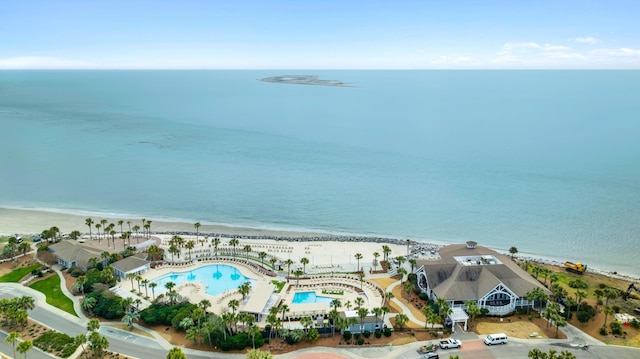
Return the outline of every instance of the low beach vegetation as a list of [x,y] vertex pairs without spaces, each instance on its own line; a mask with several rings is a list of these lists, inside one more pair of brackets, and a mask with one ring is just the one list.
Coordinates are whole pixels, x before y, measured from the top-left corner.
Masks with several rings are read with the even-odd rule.
[[60,279],[57,275],[53,275],[45,279],[36,282],[29,286],[31,288],[37,290],[45,294],[47,303],[71,314],[77,317],[77,315],[74,309],[72,300],[63,293],[60,288]]

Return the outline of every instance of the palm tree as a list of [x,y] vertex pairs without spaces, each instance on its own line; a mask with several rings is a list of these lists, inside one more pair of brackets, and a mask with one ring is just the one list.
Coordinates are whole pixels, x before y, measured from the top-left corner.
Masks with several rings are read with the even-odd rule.
[[472,301],[468,301],[464,303],[467,308],[467,311],[471,320],[471,322],[473,322],[475,317],[481,313],[481,311],[476,302]]
[[369,312],[368,308],[362,307],[360,308],[359,308],[357,313],[360,318],[360,331],[363,332],[364,332],[364,319],[369,313]]
[[576,302],[578,303],[577,310],[577,311],[581,311],[580,310],[582,299],[583,299],[586,297],[587,293],[583,291],[578,289],[575,294],[576,296]]
[[605,313],[605,317],[603,327],[606,328],[607,319],[609,315],[613,315],[615,314],[615,310],[611,307],[607,305],[605,305],[603,311]]
[[357,308],[361,308],[364,304],[364,299],[360,296],[358,296],[354,301],[354,303],[359,307]]
[[395,325],[401,330],[403,330],[404,325],[409,321],[409,319],[407,315],[403,313],[400,313],[395,316]]
[[213,243],[215,252],[215,256],[218,257],[218,247],[220,243],[220,238],[216,237],[215,239],[214,237]]
[[33,348],[33,344],[32,341],[28,340],[25,340],[18,344],[17,349],[18,352],[24,355],[24,358],[26,359],[26,353]]
[[262,251],[258,253],[258,255],[261,260],[261,266],[264,267],[264,259],[266,258],[267,254],[266,252]]
[[359,263],[360,259],[364,258],[363,257],[361,253],[357,253],[355,254],[355,258],[357,261],[357,265],[356,272],[357,272],[361,271],[361,267],[360,269]]
[[91,229],[94,222],[93,221],[91,218],[86,218],[85,223],[89,228],[90,240],[92,240],[92,234]]
[[428,320],[428,318],[434,314],[434,312],[431,306],[427,305],[423,307],[421,311],[425,316],[425,328],[427,328]]
[[20,337],[20,333],[16,331],[14,331],[10,333],[9,334],[5,339],[5,342],[9,344],[12,344],[13,349],[14,359],[16,356],[16,343],[19,341]]
[[383,316],[383,311],[381,307],[376,307],[372,309],[372,311],[375,317],[375,326],[377,329],[378,323],[378,319],[382,314]]
[[108,221],[105,219],[101,219],[103,220],[100,220],[101,227],[103,228],[103,233],[104,235],[104,230],[106,229]]
[[189,259],[191,259],[191,251],[195,246],[195,242],[192,240],[191,240],[187,242],[185,246],[188,250]]
[[242,283],[238,288],[238,292],[242,295],[242,300],[244,301],[245,298],[250,294],[251,290],[251,283],[247,281],[247,282]]
[[275,265],[275,264],[277,261],[278,260],[274,257],[272,257],[272,259],[271,257],[269,261],[271,264],[271,266],[274,271],[276,270]]
[[123,227],[124,221],[122,220],[118,220],[117,224],[120,226],[121,232],[120,231],[121,235],[124,231],[123,232]]
[[303,271],[299,269],[297,269],[294,272],[295,277],[296,275],[296,285],[299,285],[299,277],[303,275]]
[[291,274],[290,267],[294,262],[293,260],[289,259],[288,258],[285,262],[286,265],[287,263],[288,271],[288,276],[292,275]]
[[198,240],[199,234],[199,229],[201,226],[200,222],[196,222],[195,224],[194,222],[194,226],[196,230],[196,241]]
[[389,255],[390,255],[392,251],[388,245],[383,245],[382,249],[384,256],[384,261],[388,261]]
[[238,308],[240,304],[240,302],[236,299],[231,299],[228,304],[228,305],[232,310],[233,313],[235,314],[235,313]]
[[87,281],[87,277],[84,275],[80,275],[82,276],[77,277],[76,281],[73,286],[73,289],[77,291],[80,291],[83,296],[84,294],[84,285],[85,285]]
[[342,306],[341,301],[338,299],[334,299],[330,302],[330,306],[333,307],[336,312],[338,308]]
[[[165,288],[168,290],[169,294],[173,293],[173,288],[177,285],[173,282],[169,281],[170,282],[165,283]],[[173,305],[175,297],[174,296],[170,296],[170,304]]]
[[146,224],[145,225],[146,230],[147,228],[147,232],[148,236],[146,237],[150,238],[151,232],[150,230],[152,221],[151,220],[147,220]]
[[139,233],[138,233],[140,229],[140,226],[136,225],[134,225],[132,229],[136,234],[136,238],[138,244],[139,242]]
[[177,254],[179,258],[180,250],[175,244],[174,244],[170,246],[168,250],[169,252],[172,256],[172,262],[174,262],[174,255]]
[[305,257],[304,257],[300,259],[300,262],[303,266],[303,274],[306,274],[306,265],[309,264],[309,259]]
[[236,246],[239,245],[239,241],[238,239],[234,237],[229,242],[229,243],[233,248],[233,256],[235,260],[236,250]]
[[283,321],[285,320],[285,316],[289,309],[288,305],[284,304],[283,304],[279,307],[279,311],[282,315],[282,319]]
[[94,308],[97,303],[97,299],[94,297],[85,297],[82,302],[81,307],[84,311],[88,313],[92,313],[92,309]]
[[391,292],[386,292],[385,295],[385,302],[388,304],[390,304],[391,300],[396,296]]
[[347,300],[344,305],[344,306],[348,311],[351,310],[351,309],[353,306],[351,302],[352,301]]
[[128,229],[130,233],[131,231],[131,223],[133,223],[129,220],[125,222],[128,224]]
[[87,338],[86,334],[82,333],[77,335],[76,336],[74,339],[74,343],[82,347],[82,354],[86,354],[85,351],[85,346],[84,346],[87,342]]
[[511,259],[513,260],[514,255],[518,253],[518,249],[514,246],[510,247],[509,251],[511,255]]
[[130,330],[134,329],[133,328],[133,321],[135,321],[139,320],[140,316],[139,312],[135,310],[127,310],[124,315],[122,319],[122,322],[129,326]]
[[598,306],[600,303],[601,299],[604,295],[604,294],[603,290],[599,289],[595,289],[594,292],[595,297],[596,295],[596,304],[595,309],[597,313]]
[[378,260],[377,258],[381,255],[377,252],[375,252],[373,253],[374,259],[373,263],[374,265],[374,270],[377,270]]
[[416,265],[417,265],[417,260],[413,258],[412,258],[407,261],[410,263],[411,267],[411,273],[413,273]]
[[97,234],[99,242],[99,244],[101,243],[100,230],[100,229],[102,225],[100,223],[96,223],[95,226],[95,227],[97,230]]
[[141,280],[142,285],[145,287],[145,297],[148,297],[148,285],[150,282],[147,278]]
[[159,285],[155,282],[152,282],[148,285],[150,289],[151,287],[153,298],[152,300],[155,300],[155,294],[154,289]]
[[246,253],[246,260],[248,264],[249,261],[249,257],[248,259],[249,253],[250,253],[252,249],[250,245],[249,246],[248,244],[244,246],[243,249]]

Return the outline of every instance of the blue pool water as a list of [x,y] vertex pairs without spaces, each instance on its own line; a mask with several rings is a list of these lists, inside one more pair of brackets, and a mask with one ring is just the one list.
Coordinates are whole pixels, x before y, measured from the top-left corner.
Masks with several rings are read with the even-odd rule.
[[166,292],[165,283],[172,282],[179,285],[185,282],[199,281],[207,285],[206,293],[210,295],[214,296],[229,290],[235,290],[242,284],[248,281],[253,285],[256,281],[243,275],[236,267],[225,265],[208,265],[185,272],[173,272],[165,275],[152,281],[158,283],[156,294]]
[[333,298],[321,296],[317,296],[314,292],[300,292],[295,294],[292,302],[295,304],[302,304],[323,302],[328,304],[329,306]]

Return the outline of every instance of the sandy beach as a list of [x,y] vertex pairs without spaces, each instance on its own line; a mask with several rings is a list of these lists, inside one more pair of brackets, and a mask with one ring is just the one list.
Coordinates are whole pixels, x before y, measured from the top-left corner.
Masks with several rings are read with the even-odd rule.
[[[95,222],[105,218],[110,223],[117,223],[119,219],[125,221],[123,227],[127,229],[126,221],[132,221],[132,226],[136,224],[140,226],[142,218],[107,216],[95,213],[75,214],[54,211],[34,209],[21,209],[0,207],[0,235],[20,235],[38,234],[52,226],[57,226],[64,233],[68,233],[74,230],[78,230],[83,233],[88,233],[88,228],[85,224],[85,218],[92,218]],[[403,240],[397,239],[335,235],[325,233],[266,229],[210,224],[203,223],[199,229],[199,233],[228,238],[235,236],[253,240],[266,240],[285,239],[299,241],[313,241],[336,242],[332,244],[325,244],[323,252],[344,253],[344,241],[372,242],[373,247],[379,248],[383,242],[388,243],[394,242],[405,249],[399,250],[393,250],[393,256],[406,255],[406,247]],[[152,222],[151,231],[155,233],[168,233],[195,234],[195,229],[193,223],[170,221],[148,217]],[[526,253],[519,253],[516,257],[534,262],[558,266],[562,266],[562,261],[550,257]],[[600,274],[627,280],[635,280],[639,276],[632,274],[615,272],[601,268],[590,266],[588,271]],[[343,264],[353,262],[350,258],[357,252],[364,254],[370,251],[367,244],[361,250],[354,246],[354,251],[346,251],[347,255],[342,255],[344,259],[335,261]],[[320,261],[331,261],[330,257],[320,259]],[[305,246],[301,245],[298,249],[304,251]],[[434,242],[433,245],[442,245],[443,243]],[[292,258],[299,256],[297,252]],[[95,226],[92,231],[95,235]],[[335,257],[340,258],[340,254]]]
[[[126,221],[132,221],[132,226],[136,224],[142,226],[140,218],[107,216],[88,212],[86,215],[74,214],[52,211],[6,208],[0,207],[0,235],[29,234],[37,234],[53,226],[57,226],[63,234],[76,230],[83,232],[88,232],[88,228],[85,223],[85,218],[92,218],[95,222],[105,218],[110,223],[115,223],[119,220],[125,221],[124,228],[127,229]],[[309,237],[326,236],[327,234],[309,232],[281,231],[266,229],[207,224],[203,224],[199,229],[199,233],[215,233],[251,236],[286,237]],[[151,232],[196,232],[193,223],[165,221],[149,217],[145,219],[152,221]],[[91,230],[95,232],[95,227]]]

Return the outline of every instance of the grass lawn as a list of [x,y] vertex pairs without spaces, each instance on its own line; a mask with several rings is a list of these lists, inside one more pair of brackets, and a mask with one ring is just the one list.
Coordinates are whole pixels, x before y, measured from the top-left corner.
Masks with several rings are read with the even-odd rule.
[[41,264],[35,264],[27,267],[15,269],[8,273],[0,277],[0,282],[18,282],[24,277],[29,274],[34,270],[40,268]]
[[34,283],[30,287],[43,293],[46,295],[46,302],[49,304],[67,312],[77,317],[77,315],[73,307],[73,303],[71,299],[64,295],[60,288],[60,279],[57,274]]

